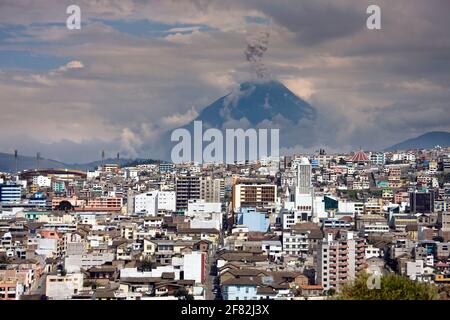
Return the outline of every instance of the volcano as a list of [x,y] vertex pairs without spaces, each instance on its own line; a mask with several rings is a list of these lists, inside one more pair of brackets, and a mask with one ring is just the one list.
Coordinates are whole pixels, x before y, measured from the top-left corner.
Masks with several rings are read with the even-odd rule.
[[243,121],[254,127],[264,123],[272,123],[284,119],[293,124],[298,124],[301,119],[310,120],[315,120],[316,116],[316,110],[308,103],[297,96],[279,81],[273,80],[269,81],[247,82],[241,84],[238,89],[225,96],[222,97],[203,109],[194,121],[202,121],[205,126],[221,129],[227,122]]
[[[297,96],[279,81],[273,80],[259,80],[240,84],[239,87],[205,107],[194,120],[182,127],[190,132],[192,138],[194,130],[194,122],[201,121],[203,128],[214,128],[223,131],[227,129],[279,129],[279,143],[280,150],[285,149],[302,147],[307,148],[312,146],[315,142],[315,137],[317,112],[315,108],[305,101]],[[169,159],[171,151],[166,149],[164,159]],[[164,139],[170,140],[170,133],[168,132]],[[175,141],[163,147],[174,146]]]

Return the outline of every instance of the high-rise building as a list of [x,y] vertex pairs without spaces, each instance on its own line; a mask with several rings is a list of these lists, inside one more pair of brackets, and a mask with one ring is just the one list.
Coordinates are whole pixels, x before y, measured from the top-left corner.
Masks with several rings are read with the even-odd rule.
[[430,213],[434,212],[434,200],[435,196],[433,190],[432,190],[428,192],[411,192],[410,195],[410,208],[412,213]]
[[214,179],[210,177],[204,177],[201,181],[201,187],[200,191],[201,193],[200,197],[207,202],[213,202],[217,203],[219,202],[223,202],[225,191],[224,179],[217,179],[219,178]]
[[232,200],[232,204],[233,210],[243,207],[249,207],[262,208],[266,206],[270,206],[276,202],[277,192],[277,186],[272,184],[233,184]]
[[303,157],[301,160],[297,162],[297,185],[299,194],[311,194],[312,190],[311,169],[311,164],[307,158]]
[[333,233],[328,233],[319,245],[318,256],[318,283],[322,285],[325,291],[332,289],[339,291],[341,286],[354,279],[359,272],[365,268],[365,239],[356,237],[352,231],[348,231],[339,233],[335,240]]
[[12,183],[6,182],[8,183],[0,184],[0,202],[5,203],[11,203],[20,202],[21,200],[21,194],[22,186],[14,183]]
[[199,199],[201,198],[201,178],[197,176],[185,175],[187,176],[181,176],[177,177],[176,182],[176,210],[186,210],[188,207],[188,200]]

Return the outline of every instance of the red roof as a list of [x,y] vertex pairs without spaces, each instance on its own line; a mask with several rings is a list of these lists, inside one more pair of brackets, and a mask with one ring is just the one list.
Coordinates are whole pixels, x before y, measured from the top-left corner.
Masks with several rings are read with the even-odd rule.
[[369,161],[369,157],[361,150],[355,153],[351,159],[352,162],[365,162]]

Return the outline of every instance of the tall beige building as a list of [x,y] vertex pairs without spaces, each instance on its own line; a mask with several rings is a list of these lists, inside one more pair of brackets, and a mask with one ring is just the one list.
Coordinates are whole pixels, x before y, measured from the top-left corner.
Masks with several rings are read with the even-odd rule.
[[344,284],[354,279],[359,272],[365,268],[365,239],[356,237],[352,231],[339,233],[335,239],[332,233],[327,234],[319,246],[319,253],[317,259],[318,266],[317,270],[318,274],[317,279],[318,283],[322,285],[325,291],[332,289],[339,291]]
[[225,193],[225,187],[224,180],[217,178],[205,177],[201,179],[200,194],[200,198],[208,202],[213,202],[218,203],[223,201]]

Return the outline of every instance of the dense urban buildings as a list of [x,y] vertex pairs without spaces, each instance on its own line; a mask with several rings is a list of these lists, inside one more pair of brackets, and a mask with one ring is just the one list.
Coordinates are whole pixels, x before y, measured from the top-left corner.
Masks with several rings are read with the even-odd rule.
[[274,157],[234,164],[150,164],[128,165],[105,164],[87,172],[56,169],[45,169],[0,174],[0,300],[37,299],[44,297],[48,299],[142,300],[192,298],[197,300],[212,299],[240,300],[281,299],[327,299],[364,272],[375,275],[398,274],[414,281],[432,283],[443,289],[450,281],[450,176],[448,170],[449,148],[436,147],[432,149],[389,152],[367,152],[360,150],[347,154],[327,154],[324,149],[314,154]]

